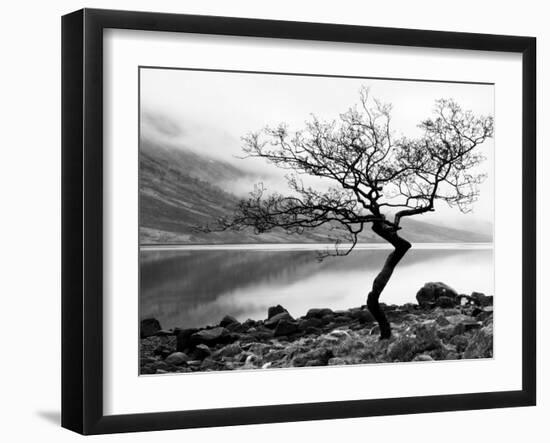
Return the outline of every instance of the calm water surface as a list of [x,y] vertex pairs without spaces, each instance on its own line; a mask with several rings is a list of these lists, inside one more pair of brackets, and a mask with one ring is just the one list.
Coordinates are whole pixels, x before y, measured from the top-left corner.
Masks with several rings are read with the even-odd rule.
[[[200,247],[142,247],[140,254],[140,317],[157,317],[163,328],[203,326],[216,323],[227,313],[240,320],[265,318],[268,306],[280,304],[287,308],[293,316],[302,316],[311,307],[328,307],[334,309],[346,309],[364,304],[372,282],[389,252],[386,245],[361,245],[347,257],[328,257],[320,263],[317,259],[316,245],[229,245]],[[493,252],[490,245],[478,244],[445,245],[432,244],[428,245],[414,245],[396,269],[381,298],[386,304],[401,304],[414,301],[417,290],[427,281],[444,281],[461,293],[479,291],[493,295]]]

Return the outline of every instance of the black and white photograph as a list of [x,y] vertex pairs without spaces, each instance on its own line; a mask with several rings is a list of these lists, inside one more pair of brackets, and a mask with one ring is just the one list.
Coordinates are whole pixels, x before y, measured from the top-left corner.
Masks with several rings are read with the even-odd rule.
[[492,358],[493,351],[494,86],[490,84],[249,72],[218,71],[140,67],[139,153],[140,375],[190,372],[217,371]]

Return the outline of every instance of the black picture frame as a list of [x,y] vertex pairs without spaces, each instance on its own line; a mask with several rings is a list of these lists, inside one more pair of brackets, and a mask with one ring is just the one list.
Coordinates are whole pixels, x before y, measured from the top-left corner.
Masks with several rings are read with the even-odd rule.
[[[62,20],[62,426],[83,434],[94,434],[328,419],[536,405],[536,400],[536,64],[536,38],[525,37],[370,27],[191,15],[83,9],[64,16]],[[515,391],[377,399],[263,406],[105,416],[103,410],[103,297],[103,188],[103,149],[102,145],[103,129],[103,30],[108,28],[307,40],[508,52],[521,54],[523,71],[522,124],[522,190],[523,196],[522,221],[522,389]]]

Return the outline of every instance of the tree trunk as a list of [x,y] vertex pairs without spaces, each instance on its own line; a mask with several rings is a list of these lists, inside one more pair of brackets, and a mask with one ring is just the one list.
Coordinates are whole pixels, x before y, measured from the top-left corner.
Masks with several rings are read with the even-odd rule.
[[386,260],[382,269],[374,280],[371,291],[368,295],[367,302],[367,307],[379,324],[380,330],[380,339],[388,339],[391,335],[391,327],[386,317],[379,304],[379,299],[381,294],[389,280],[396,266],[406,253],[411,247],[411,243],[399,236],[396,231],[390,229],[379,223],[374,223],[372,227],[374,232],[394,246],[394,251],[390,253]]

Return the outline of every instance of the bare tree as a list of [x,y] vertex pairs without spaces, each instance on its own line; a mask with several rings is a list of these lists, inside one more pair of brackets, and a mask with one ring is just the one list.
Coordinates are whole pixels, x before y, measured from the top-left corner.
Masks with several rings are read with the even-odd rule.
[[[378,235],[394,247],[374,281],[367,299],[367,307],[379,324],[381,338],[388,338],[391,334],[390,326],[379,304],[379,299],[396,266],[412,245],[398,233],[403,218],[434,211],[436,201],[441,200],[467,213],[478,195],[478,184],[484,179],[484,175],[476,172],[476,167],[484,158],[477,147],[493,134],[493,119],[489,116],[475,116],[471,111],[463,111],[455,101],[448,99],[435,101],[434,116],[418,124],[423,134],[417,138],[395,137],[391,129],[391,106],[370,97],[368,89],[364,88],[360,91],[360,103],[333,121],[325,122],[313,117],[302,130],[291,132],[285,124],[246,135],[243,139],[246,156],[260,157],[280,168],[290,170],[287,179],[291,191],[289,195],[267,194],[263,184],[257,185],[248,199],[241,200],[234,214],[218,221],[218,229],[242,229],[252,226],[257,234],[281,227],[289,232],[298,233],[327,224],[332,228],[339,228],[344,237],[337,240],[335,249],[330,255],[348,255],[358,243],[358,236],[368,225]],[[304,174],[329,180],[332,186],[305,186],[302,179]],[[343,239],[347,242],[345,250],[341,248]]]

